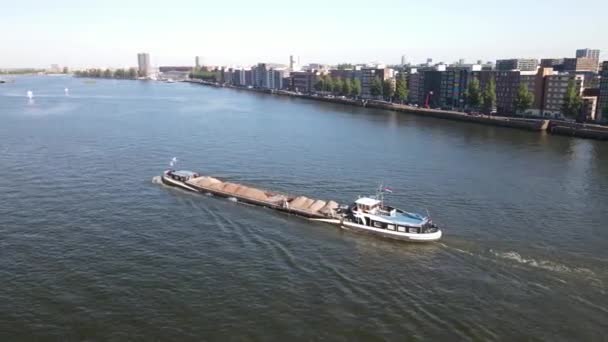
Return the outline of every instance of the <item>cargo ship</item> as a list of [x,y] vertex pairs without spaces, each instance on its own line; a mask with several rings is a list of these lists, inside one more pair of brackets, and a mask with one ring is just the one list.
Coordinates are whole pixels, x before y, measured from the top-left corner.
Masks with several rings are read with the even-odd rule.
[[380,236],[387,238],[405,241],[422,242],[438,241],[442,236],[442,231],[432,221],[429,215],[423,215],[402,210],[384,204],[383,190],[379,189],[375,196],[357,198],[352,205],[341,205],[336,202],[291,195],[257,188],[221,180],[213,177],[201,175],[195,172],[183,170],[168,170],[162,173],[161,179],[164,184],[180,188],[189,191],[217,196],[234,200],[245,203],[269,208],[279,211],[300,216],[315,221],[322,222],[338,226],[343,229]]

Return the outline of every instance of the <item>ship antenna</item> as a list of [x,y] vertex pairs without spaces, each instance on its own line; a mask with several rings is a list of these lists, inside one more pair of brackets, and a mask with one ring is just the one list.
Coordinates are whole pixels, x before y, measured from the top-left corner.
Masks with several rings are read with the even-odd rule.
[[381,182],[377,190],[376,197],[377,199],[381,201],[381,207],[384,207],[384,201],[383,186],[383,182]]

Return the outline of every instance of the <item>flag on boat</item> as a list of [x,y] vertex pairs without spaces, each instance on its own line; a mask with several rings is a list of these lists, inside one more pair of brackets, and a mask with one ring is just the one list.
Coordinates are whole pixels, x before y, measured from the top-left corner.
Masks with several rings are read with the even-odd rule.
[[173,167],[177,162],[177,158],[175,157],[173,157],[170,163],[170,166]]
[[385,192],[389,193],[393,193],[392,189],[388,187],[386,187],[382,190]]

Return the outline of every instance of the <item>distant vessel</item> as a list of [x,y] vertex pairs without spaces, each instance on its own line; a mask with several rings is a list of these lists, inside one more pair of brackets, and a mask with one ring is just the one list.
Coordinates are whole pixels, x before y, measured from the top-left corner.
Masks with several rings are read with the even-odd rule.
[[351,206],[339,205],[338,202],[312,199],[302,196],[295,196],[255,188],[239,184],[222,181],[216,178],[201,175],[195,172],[182,170],[166,170],[161,177],[162,182],[167,185],[177,187],[194,192],[210,194],[242,202],[270,208],[304,217],[312,220],[336,225],[344,229],[371,234],[398,240],[421,242],[438,241],[442,236],[442,231],[434,224],[429,216],[407,212],[403,210],[384,205],[383,192],[381,188],[376,196],[359,198]]

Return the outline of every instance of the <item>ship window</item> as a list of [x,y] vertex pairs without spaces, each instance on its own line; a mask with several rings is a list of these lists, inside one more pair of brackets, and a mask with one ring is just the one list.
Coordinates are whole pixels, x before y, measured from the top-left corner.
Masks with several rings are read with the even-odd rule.
[[418,229],[416,228],[410,227],[409,229],[408,227],[408,232],[411,233],[418,233]]
[[395,230],[395,226],[390,224],[386,227],[390,230],[394,230],[393,231]]
[[381,222],[375,221],[371,221],[373,222],[373,226],[377,228],[384,228],[383,225],[383,223]]
[[405,232],[406,230],[406,228],[402,226],[398,226],[398,231],[401,232]]

